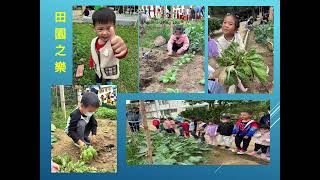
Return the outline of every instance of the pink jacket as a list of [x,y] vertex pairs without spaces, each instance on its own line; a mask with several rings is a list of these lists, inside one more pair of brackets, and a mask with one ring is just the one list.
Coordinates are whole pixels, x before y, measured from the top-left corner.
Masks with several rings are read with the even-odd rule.
[[185,51],[189,48],[189,40],[186,34],[182,34],[178,40],[177,41],[175,35],[171,35],[169,42],[168,40],[168,44],[167,46],[168,50],[172,50],[173,43],[180,44],[184,43],[183,44],[183,47],[181,48],[184,52]]
[[270,130],[264,130],[264,131],[259,129],[254,135],[254,136],[256,139],[255,143],[267,146],[270,146]]
[[171,122],[169,121],[171,120],[165,120],[163,124],[164,124],[165,129],[169,129],[174,127],[173,126]]

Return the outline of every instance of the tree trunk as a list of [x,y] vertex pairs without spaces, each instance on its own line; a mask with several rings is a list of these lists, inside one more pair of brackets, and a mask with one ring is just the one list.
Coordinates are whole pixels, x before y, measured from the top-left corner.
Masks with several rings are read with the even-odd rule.
[[57,103],[56,101],[57,104],[56,106],[57,110],[59,107],[59,103],[58,90],[58,86],[55,86],[54,90],[55,90],[56,99]]
[[170,12],[170,34],[173,34],[173,8],[171,5]]
[[152,147],[150,131],[148,127],[148,124],[146,116],[146,111],[144,101],[141,101],[140,99],[139,104],[140,102],[140,107],[143,120],[142,120],[143,122],[144,130],[146,134],[147,147],[148,149],[147,155],[147,159],[149,163],[149,164],[153,164],[152,154],[153,152],[153,147]]
[[59,85],[60,93],[61,107],[62,111],[64,115],[64,119],[66,120],[66,113],[65,102],[64,89],[64,85]]

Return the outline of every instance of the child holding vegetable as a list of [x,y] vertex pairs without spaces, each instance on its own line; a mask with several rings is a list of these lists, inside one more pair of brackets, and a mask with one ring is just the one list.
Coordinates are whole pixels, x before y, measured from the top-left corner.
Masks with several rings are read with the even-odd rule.
[[[246,152],[249,145],[252,137],[258,129],[259,127],[258,123],[255,120],[251,120],[251,118],[253,113],[250,111],[242,111],[240,115],[241,119],[240,119],[235,123],[232,134],[235,136],[235,142],[237,149],[237,154],[241,155],[245,153]],[[241,145],[242,141],[243,143],[242,148]]]
[[181,55],[188,51],[189,49],[189,40],[187,35],[183,33],[183,29],[182,25],[175,25],[174,30],[173,36],[172,34],[168,43],[167,47],[168,51],[168,55],[173,55],[173,53],[176,53],[177,55]]
[[[232,42],[235,42],[239,44],[239,48],[245,50],[245,46],[241,37],[238,31],[238,30],[240,26],[240,22],[239,18],[235,15],[231,14],[227,14],[224,18],[223,22],[222,27],[223,36],[219,37],[217,40],[217,45],[218,51],[220,56],[221,55],[223,51],[229,47]],[[246,90],[248,89],[244,87],[240,79],[238,77],[238,83],[237,85],[240,90],[244,92],[248,91]],[[233,91],[234,90],[230,90],[235,88],[233,84],[231,88],[229,88],[229,91]]]
[[225,149],[229,149],[231,147],[232,143],[233,140],[231,134],[232,136],[233,127],[234,127],[232,123],[230,121],[230,116],[223,116],[221,119],[221,123],[218,128],[217,131],[219,134],[218,142],[220,146],[225,146]]
[[104,83],[108,84],[112,84],[111,80],[118,79],[120,73],[119,70],[119,59],[125,58],[128,52],[128,49],[125,44],[121,37],[115,35],[115,28],[116,16],[112,9],[106,8],[101,8],[93,13],[92,18],[94,28],[94,32],[98,35],[91,41],[91,54],[89,63],[90,69],[95,68],[96,80],[98,84]]
[[[84,147],[85,145],[96,144],[96,137],[97,127],[98,125],[96,120],[93,114],[96,112],[100,105],[100,101],[98,97],[95,93],[91,92],[87,92],[83,94],[80,102],[80,106],[71,113],[67,122],[67,127],[66,125],[65,131],[69,137],[71,137],[76,146],[80,147]],[[89,138],[89,134],[92,133],[91,141]]]
[[269,160],[269,159],[266,155],[267,151],[270,146],[270,128],[267,124],[263,124],[259,127],[261,128],[254,134],[255,139],[256,138],[254,151],[250,153],[250,155],[255,156],[257,156],[257,153],[260,148],[262,153],[261,153],[260,157],[263,159]]

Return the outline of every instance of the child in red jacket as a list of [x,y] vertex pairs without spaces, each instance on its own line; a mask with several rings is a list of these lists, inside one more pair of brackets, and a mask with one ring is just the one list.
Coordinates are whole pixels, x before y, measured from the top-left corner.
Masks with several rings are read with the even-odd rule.
[[[246,152],[251,140],[251,138],[255,133],[258,129],[259,127],[258,123],[254,120],[251,119],[253,113],[250,111],[243,111],[245,112],[241,112],[240,117],[242,118],[235,123],[232,134],[235,136],[235,142],[237,149],[237,154],[239,154],[240,155],[245,153]],[[241,145],[242,141],[243,143],[242,148]]]
[[152,123],[157,129],[158,131],[160,124],[160,120],[154,117]]

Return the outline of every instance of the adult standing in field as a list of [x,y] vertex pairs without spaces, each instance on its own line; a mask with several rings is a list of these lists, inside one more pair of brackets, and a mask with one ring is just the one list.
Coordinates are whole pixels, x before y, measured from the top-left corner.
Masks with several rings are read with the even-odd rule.
[[151,13],[150,15],[151,7],[149,4],[147,7],[149,16],[151,19]]
[[156,7],[157,6],[153,5],[153,18],[156,18]]
[[139,132],[139,129],[141,120],[141,116],[139,110],[139,108],[135,107],[130,111],[129,112],[128,111],[126,115],[127,121],[131,130],[131,132]]
[[195,18],[195,12],[194,8],[191,8],[191,20],[194,20]]
[[200,9],[201,15],[203,18],[204,16],[204,6],[201,6],[201,11]]
[[200,6],[196,6],[194,9],[195,13],[195,19],[198,19],[199,15],[200,17],[201,7]]
[[143,6],[144,14],[148,14],[146,12],[146,6]]
[[148,15],[141,13],[139,13],[139,18],[140,30],[140,34],[144,34],[145,33],[144,28],[145,23],[149,20],[149,19]]

